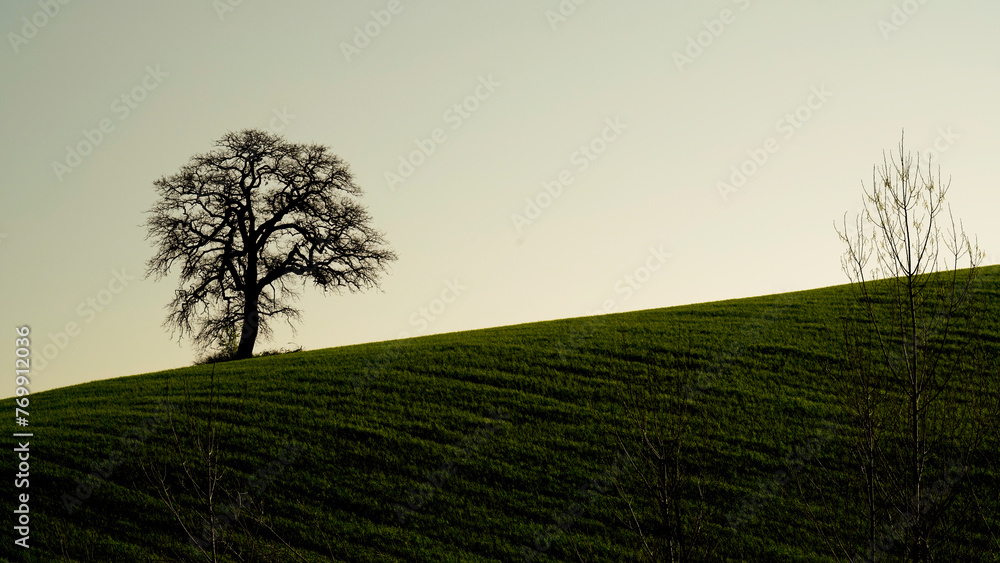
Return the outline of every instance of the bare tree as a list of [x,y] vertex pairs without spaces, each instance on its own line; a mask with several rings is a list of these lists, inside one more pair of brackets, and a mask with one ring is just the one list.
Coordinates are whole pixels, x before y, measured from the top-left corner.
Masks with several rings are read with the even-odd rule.
[[247,427],[227,428],[221,420],[215,366],[211,367],[207,397],[203,395],[204,402],[195,400],[185,377],[183,397],[171,403],[170,390],[168,386],[166,401],[178,407],[168,412],[169,435],[161,448],[146,447],[139,452],[138,463],[146,484],[152,487],[179,528],[178,539],[183,538],[187,548],[174,551],[173,555],[180,560],[214,562],[233,560],[249,562],[306,561],[274,528],[262,498],[267,485],[274,477],[261,469],[243,482],[236,478],[224,453],[234,450],[230,441],[237,432],[242,440],[247,440]]
[[[627,453],[623,478],[613,482],[624,505],[624,513],[618,517],[637,538],[642,557],[651,561],[684,562],[713,560],[718,544],[708,531],[718,511],[706,498],[707,464],[702,451],[708,423],[703,408],[687,392],[695,382],[697,372],[692,352],[693,344],[689,333],[687,352],[676,360],[677,369],[672,373],[628,359],[624,381],[619,385],[618,421],[610,425],[617,447]],[[642,353],[625,345],[618,351],[625,356]]]
[[378,277],[397,256],[387,247],[382,234],[369,226],[370,215],[356,200],[363,192],[354,182],[348,165],[322,145],[291,143],[276,135],[258,130],[246,130],[222,136],[212,152],[196,155],[174,175],[157,180],[154,184],[160,199],[147,213],[147,239],[153,239],[158,249],[148,263],[147,276],[164,277],[176,263],[180,266],[180,282],[165,325],[193,338],[196,344],[207,347],[238,326],[240,333],[236,359],[251,357],[258,335],[270,336],[269,319],[283,317],[292,327],[300,312],[289,305],[298,295],[290,281],[310,282],[325,291],[360,290],[378,286]]
[[983,327],[987,305],[977,291],[983,254],[955,220],[944,200],[950,185],[933,174],[930,161],[922,171],[919,158],[906,153],[901,139],[898,156],[884,156],[882,165],[874,169],[871,190],[865,190],[865,209],[849,231],[846,217],[837,232],[847,247],[841,263],[851,282],[853,305],[844,326],[846,362],[840,381],[843,404],[853,423],[852,465],[862,507],[865,546],[852,546],[842,536],[835,550],[848,559],[880,560],[891,555],[910,561],[929,561],[937,554],[951,553],[948,539],[964,532],[958,523],[961,486],[975,454],[998,422],[998,403],[995,392],[999,376],[981,368],[986,364],[973,347]]

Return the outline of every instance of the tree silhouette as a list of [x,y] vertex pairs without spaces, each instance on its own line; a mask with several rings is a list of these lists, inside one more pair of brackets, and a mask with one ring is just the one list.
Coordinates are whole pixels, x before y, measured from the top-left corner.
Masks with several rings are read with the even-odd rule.
[[368,211],[355,200],[364,193],[354,182],[348,165],[322,145],[291,143],[271,132],[247,130],[224,135],[211,152],[194,156],[177,174],[157,180],[154,184],[160,199],[147,213],[147,239],[153,239],[158,250],[148,262],[147,276],[164,277],[176,263],[180,268],[179,286],[164,325],[206,348],[226,334],[240,333],[235,359],[251,357],[258,336],[270,337],[269,320],[281,316],[293,327],[301,312],[289,305],[298,295],[292,281],[311,282],[325,291],[355,291],[378,286],[378,277],[396,257],[379,232],[370,228]]
[[973,239],[968,238],[960,221],[957,226],[945,198],[950,186],[928,161],[924,172],[919,157],[906,152],[901,138],[898,153],[874,168],[871,189],[865,189],[865,209],[852,226],[845,220],[837,231],[846,248],[841,264],[851,283],[852,298],[844,320],[845,363],[837,393],[854,429],[848,436],[853,491],[845,497],[851,508],[835,511],[852,514],[859,527],[831,530],[837,558],[850,561],[891,559],[918,562],[938,560],[982,560],[983,543],[972,539],[980,514],[973,515],[976,488],[972,486],[983,466],[983,446],[1000,421],[1000,396],[992,392],[1000,381],[983,346],[991,306],[980,290],[982,253]]

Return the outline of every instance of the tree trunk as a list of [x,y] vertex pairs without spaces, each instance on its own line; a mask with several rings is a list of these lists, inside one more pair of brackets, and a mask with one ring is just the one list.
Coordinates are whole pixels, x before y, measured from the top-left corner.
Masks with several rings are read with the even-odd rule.
[[258,298],[256,295],[246,297],[242,328],[239,345],[234,359],[244,359],[252,357],[255,344],[258,333],[259,324]]

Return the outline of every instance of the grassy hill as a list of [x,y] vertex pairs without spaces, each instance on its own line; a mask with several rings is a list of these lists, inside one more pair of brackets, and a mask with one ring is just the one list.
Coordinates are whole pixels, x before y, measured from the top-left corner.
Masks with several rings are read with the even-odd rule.
[[[633,561],[639,556],[638,540],[626,525],[627,507],[612,483],[620,482],[632,496],[639,490],[627,475],[613,433],[631,436],[634,430],[623,424],[619,384],[646,378],[674,380],[695,373],[685,384],[705,421],[694,438],[693,449],[707,464],[704,492],[712,507],[706,529],[721,561],[822,561],[827,548],[812,526],[809,512],[823,508],[796,484],[820,477],[837,486],[848,465],[843,422],[832,377],[842,362],[839,319],[849,289],[840,287],[594,317],[560,320],[273,356],[209,366],[197,366],[80,385],[31,395],[30,489],[15,489],[9,472],[0,488],[5,503],[30,492],[30,551],[15,547],[12,525],[4,526],[1,552],[11,561],[193,561],[197,554],[143,467],[165,469],[164,484],[182,517],[200,533],[193,516],[199,497],[183,479],[184,459],[204,487],[205,467],[194,454],[193,439],[209,437],[206,421],[215,419],[218,466],[224,469],[214,493],[218,505],[231,507],[217,528],[229,538],[258,537],[258,553],[283,561],[329,561],[525,561]],[[961,484],[975,489],[991,516],[969,524],[971,542],[992,542],[1000,529],[1000,448],[994,435]],[[993,303],[983,344],[994,358],[1000,356],[1000,267],[984,268],[981,292]],[[818,514],[821,521],[848,525],[857,515],[842,511]],[[798,460],[799,481],[782,482],[773,476]],[[272,530],[257,526],[256,515]],[[2,408],[15,411],[12,398]]]

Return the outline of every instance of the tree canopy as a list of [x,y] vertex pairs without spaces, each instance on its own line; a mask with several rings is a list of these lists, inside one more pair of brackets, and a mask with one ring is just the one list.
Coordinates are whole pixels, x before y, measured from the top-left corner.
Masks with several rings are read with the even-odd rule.
[[147,213],[147,239],[152,239],[158,251],[148,260],[147,274],[161,279],[176,265],[180,270],[179,284],[164,325],[206,348],[227,335],[240,333],[236,359],[251,357],[258,335],[271,336],[270,320],[281,317],[289,323],[300,318],[300,311],[289,305],[299,297],[294,282],[311,283],[325,291],[358,291],[378,286],[379,278],[396,255],[387,245],[383,234],[370,226],[371,217],[358,200],[364,193],[355,183],[348,165],[323,145],[291,143],[279,136],[259,129],[227,133],[209,153],[196,155],[174,175],[160,178],[154,184],[159,200]]

